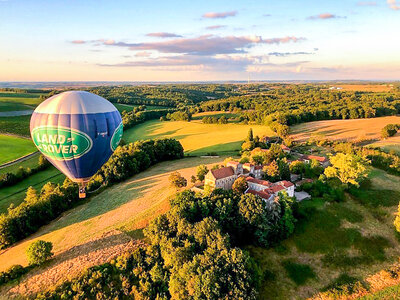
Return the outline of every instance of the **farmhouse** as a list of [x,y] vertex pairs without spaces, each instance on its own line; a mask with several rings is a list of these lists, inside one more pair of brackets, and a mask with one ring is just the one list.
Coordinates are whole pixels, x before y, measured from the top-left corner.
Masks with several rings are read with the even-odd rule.
[[249,163],[242,164],[234,161],[228,162],[226,167],[218,168],[220,169],[210,170],[205,177],[205,185],[211,186],[213,188],[221,188],[227,190],[231,189],[234,182],[239,176],[246,176],[246,180],[248,185],[248,188],[245,193],[249,193],[257,195],[266,200],[272,200],[282,191],[286,191],[290,197],[294,197],[294,183],[287,181],[281,181],[274,183],[264,180],[260,180],[261,176],[262,166],[255,166]]
[[246,180],[248,184],[248,188],[245,193],[249,193],[257,195],[266,200],[271,200],[275,198],[281,191],[286,191],[289,196],[292,197],[294,196],[294,190],[295,192],[294,184],[288,181],[281,181],[274,183],[264,180],[260,180],[249,176]]
[[218,169],[212,170],[211,170],[206,174],[205,179],[205,185],[208,185],[214,188],[221,188],[226,190],[231,189],[234,182],[237,178],[238,176],[236,173],[235,169],[231,166],[226,166],[228,167],[223,167]]
[[329,164],[329,160],[325,157],[313,155],[303,155],[301,158],[304,162],[309,163],[312,161],[310,160],[317,160],[322,166],[327,167]]

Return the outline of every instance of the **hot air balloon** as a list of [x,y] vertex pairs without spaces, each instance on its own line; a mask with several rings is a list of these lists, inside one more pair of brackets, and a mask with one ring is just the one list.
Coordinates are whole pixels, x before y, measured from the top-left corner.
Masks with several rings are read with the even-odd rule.
[[74,182],[79,183],[79,197],[83,199],[86,195],[85,190],[88,181],[109,158],[117,147],[122,137],[123,129],[121,116],[115,106],[105,99],[97,95],[83,91],[67,91],[51,97],[40,104],[33,113],[30,122],[30,129],[32,140],[41,153],[58,169]]

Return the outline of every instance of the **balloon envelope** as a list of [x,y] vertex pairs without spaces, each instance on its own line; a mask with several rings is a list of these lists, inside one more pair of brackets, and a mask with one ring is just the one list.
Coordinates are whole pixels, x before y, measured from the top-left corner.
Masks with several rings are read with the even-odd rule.
[[41,103],[33,112],[30,123],[30,128],[32,140],[43,155],[57,168],[74,182],[83,183],[87,182],[109,158],[119,144],[123,131],[121,116],[115,106],[105,99],[97,95],[83,91],[69,91],[54,96]]

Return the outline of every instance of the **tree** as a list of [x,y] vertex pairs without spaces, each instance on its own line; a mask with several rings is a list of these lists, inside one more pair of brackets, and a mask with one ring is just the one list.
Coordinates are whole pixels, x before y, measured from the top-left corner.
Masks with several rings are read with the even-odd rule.
[[169,176],[169,180],[172,186],[176,187],[177,188],[181,188],[186,186],[187,185],[187,181],[179,172],[175,171]]
[[264,166],[263,170],[266,176],[266,178],[272,181],[278,180],[280,175],[279,168],[279,167],[276,161],[272,161],[269,165]]
[[27,191],[26,194],[25,201],[31,203],[36,203],[38,200],[38,194],[36,190],[31,186],[30,186]]
[[290,171],[289,166],[285,158],[284,159],[278,160],[279,176],[281,180],[290,180]]
[[266,207],[266,202],[259,197],[252,194],[243,194],[238,204],[239,212],[244,224],[244,229],[243,236],[244,242],[256,241],[256,244],[262,246],[268,246],[269,243],[268,238],[270,226],[268,218],[268,211]]
[[304,162],[300,161],[294,161],[290,164],[289,169],[290,167],[290,172],[294,174],[303,174],[305,169],[305,166]]
[[253,136],[253,132],[252,128],[250,128],[248,133],[247,140],[245,141],[250,141],[250,142],[254,140]]
[[255,145],[256,144],[252,141],[246,141],[241,145],[242,151],[252,151],[250,150],[254,149]]
[[366,163],[363,159],[358,156],[351,154],[338,153],[337,155],[331,157],[330,161],[332,165],[326,168],[324,174],[329,178],[337,178],[344,184],[352,184],[358,187],[360,182],[363,178],[367,177],[368,171],[366,167]]
[[52,243],[41,240],[38,240],[30,244],[26,251],[27,256],[29,264],[33,265],[37,264],[41,264],[43,263],[54,254],[50,251],[52,251],[53,247]]
[[237,193],[240,194],[242,194],[247,190],[248,186],[246,179],[243,177],[238,177],[234,182],[232,186],[232,190]]
[[203,181],[205,177],[205,176],[209,171],[206,165],[202,164],[204,165],[200,165],[197,167],[196,174],[199,181]]
[[398,208],[394,222],[394,225],[397,232],[400,232],[400,202]]
[[264,156],[261,154],[254,154],[256,155],[252,155],[251,158],[252,163],[256,164],[254,165],[259,165],[263,164],[264,160]]
[[397,132],[399,128],[399,125],[395,124],[387,124],[381,131],[381,135],[383,139],[385,139],[389,137],[394,136]]
[[191,177],[191,181],[193,184],[196,183],[197,179],[193,174]]

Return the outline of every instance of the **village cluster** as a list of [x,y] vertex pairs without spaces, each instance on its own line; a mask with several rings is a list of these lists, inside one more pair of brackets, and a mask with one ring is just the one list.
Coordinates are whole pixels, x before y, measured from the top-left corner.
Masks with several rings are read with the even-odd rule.
[[[227,162],[225,166],[220,168],[209,170],[205,176],[204,185],[213,188],[211,189],[220,188],[226,190],[230,190],[236,180],[240,177],[244,177],[247,183],[247,188],[245,193],[250,193],[258,196],[268,202],[274,201],[281,192],[285,191],[289,197],[295,197],[299,202],[311,196],[307,194],[308,193],[295,191],[296,186],[300,186],[307,182],[311,182],[311,179],[303,179],[295,174],[291,174],[291,181],[285,180],[274,182],[262,179],[264,176],[263,165],[257,165],[249,163],[241,163],[234,160]],[[314,160],[318,161],[321,166],[325,168],[329,165],[329,160],[325,157],[313,155],[300,155],[296,160],[307,164]],[[285,145],[281,145],[282,151],[290,155],[291,149]],[[261,149],[261,151],[269,151],[265,149]],[[288,164],[293,161],[288,160]]]

